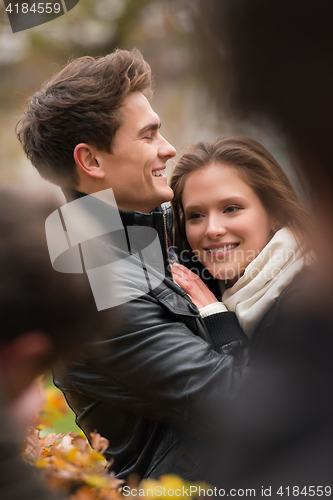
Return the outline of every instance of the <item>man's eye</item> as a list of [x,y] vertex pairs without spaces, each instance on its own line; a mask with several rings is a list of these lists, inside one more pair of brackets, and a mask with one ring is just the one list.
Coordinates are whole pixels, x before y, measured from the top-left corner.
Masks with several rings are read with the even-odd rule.
[[151,140],[153,139],[153,135],[151,133],[149,136],[145,136],[144,139]]

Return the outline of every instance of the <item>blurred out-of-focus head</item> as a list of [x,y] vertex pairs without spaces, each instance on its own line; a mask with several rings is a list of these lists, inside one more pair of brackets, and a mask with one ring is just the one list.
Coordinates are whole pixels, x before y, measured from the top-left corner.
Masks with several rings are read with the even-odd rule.
[[32,381],[37,375],[50,368],[53,361],[73,347],[79,348],[82,343],[96,334],[102,334],[109,313],[98,313],[86,274],[71,274],[59,273],[52,268],[45,235],[45,220],[59,205],[58,201],[42,195],[23,193],[12,187],[1,187],[0,192],[0,319],[1,326],[0,347],[0,369],[1,383],[9,399],[18,396]]
[[206,70],[205,76],[218,104],[222,106],[231,101],[234,110],[264,114],[275,121],[291,143],[299,158],[302,170],[311,182],[311,187],[315,189],[317,180],[323,175],[332,182],[331,132],[333,123],[333,100],[332,96],[333,80],[332,46],[333,3],[329,0],[314,2],[278,0],[200,0],[193,10],[197,28],[196,37],[200,42],[198,53]]

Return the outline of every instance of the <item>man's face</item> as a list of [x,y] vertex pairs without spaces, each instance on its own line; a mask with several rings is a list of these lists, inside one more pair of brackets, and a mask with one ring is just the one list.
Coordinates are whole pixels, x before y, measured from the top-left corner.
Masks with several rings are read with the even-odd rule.
[[173,198],[173,192],[167,183],[167,179],[164,174],[166,161],[175,156],[176,150],[159,134],[160,122],[159,117],[152,109],[147,99],[139,92],[134,92],[128,96],[120,110],[122,121],[121,125],[116,133],[112,153],[99,151],[97,159],[105,174],[103,185],[104,189],[112,188],[115,196],[118,208],[125,210],[148,213],[160,204]]

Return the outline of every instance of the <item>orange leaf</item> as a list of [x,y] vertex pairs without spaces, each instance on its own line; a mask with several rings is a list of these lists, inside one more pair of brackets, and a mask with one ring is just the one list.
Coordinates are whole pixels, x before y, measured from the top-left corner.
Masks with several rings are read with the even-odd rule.
[[91,445],[94,450],[102,454],[105,452],[109,445],[109,441],[105,438],[100,436],[100,434],[95,430],[94,432],[90,433],[91,439]]

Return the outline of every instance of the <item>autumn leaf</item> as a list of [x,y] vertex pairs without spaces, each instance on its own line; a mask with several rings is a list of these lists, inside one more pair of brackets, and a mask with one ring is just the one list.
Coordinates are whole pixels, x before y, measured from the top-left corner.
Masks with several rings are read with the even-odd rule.
[[40,457],[42,453],[43,448],[43,444],[41,440],[39,438],[39,430],[33,427],[26,438],[25,447],[23,453],[24,457],[29,461],[32,461]]
[[91,441],[91,445],[94,450],[102,454],[105,452],[109,445],[109,441],[105,438],[100,436],[100,434],[98,434],[96,430],[92,433],[90,433]]

